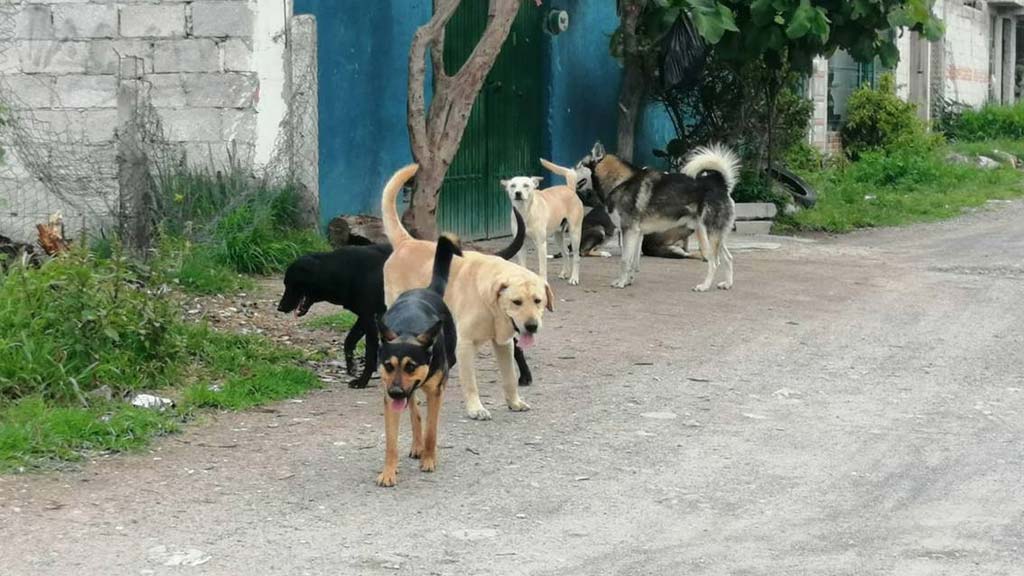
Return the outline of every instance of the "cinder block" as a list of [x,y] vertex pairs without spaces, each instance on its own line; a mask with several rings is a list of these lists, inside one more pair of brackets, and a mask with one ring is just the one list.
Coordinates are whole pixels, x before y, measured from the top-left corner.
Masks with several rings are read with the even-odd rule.
[[55,87],[55,77],[47,75],[8,74],[0,78],[0,85],[5,103],[14,109],[47,108],[52,106]]
[[225,110],[222,116],[222,141],[227,142],[254,143],[256,139],[256,114],[255,110]]
[[761,220],[774,218],[777,213],[777,207],[772,203],[736,203],[736,220]]
[[220,52],[215,42],[210,39],[183,39],[156,42],[154,46],[153,69],[154,73],[173,72],[215,72],[220,70]]
[[117,93],[117,78],[111,75],[68,75],[58,77],[55,105],[71,108],[111,108],[116,107]]
[[165,110],[160,111],[166,137],[173,142],[218,142],[221,138],[221,110],[213,108],[193,108],[191,109]]
[[186,100],[188,106],[197,107],[240,108],[247,108],[252,106],[254,102],[258,84],[255,74],[227,73],[222,74],[200,74],[186,75],[185,80]]
[[748,235],[769,234],[773,225],[773,221],[769,220],[761,220],[757,221],[737,221],[735,224],[735,232],[739,235]]
[[31,122],[35,129],[55,135],[59,135],[72,142],[80,142],[84,144],[99,144],[112,141],[117,123],[117,109],[105,109],[101,110],[36,110],[24,121]]
[[193,2],[192,7],[192,35],[199,37],[251,37],[253,33],[253,14],[248,2]]
[[121,8],[120,17],[120,32],[123,37],[181,37],[185,35],[185,4],[145,4],[143,5],[129,5]]
[[154,74],[145,77],[149,84],[149,93],[150,103],[157,108],[181,108],[186,106],[186,102],[184,82],[181,74]]
[[18,58],[20,70],[26,73],[86,73],[86,65],[89,58],[89,42],[61,42],[50,40],[48,41],[21,41],[17,43]]
[[95,40],[89,43],[89,54],[86,66],[86,72],[90,74],[117,74],[121,57],[133,56],[144,59],[144,72],[148,73],[152,72],[153,54],[153,42],[146,40]]
[[53,10],[53,26],[55,36],[59,38],[111,38],[116,36],[118,20],[118,14],[117,7],[113,5],[91,4],[55,6]]
[[223,62],[224,70],[230,72],[256,72],[252,55],[251,41],[235,38],[231,38],[222,42],[220,45],[223,56]]
[[15,38],[22,39],[33,39],[40,40],[53,38],[54,34],[53,24],[51,16],[51,10],[49,6],[40,5],[38,6],[25,6],[20,9],[15,18]]

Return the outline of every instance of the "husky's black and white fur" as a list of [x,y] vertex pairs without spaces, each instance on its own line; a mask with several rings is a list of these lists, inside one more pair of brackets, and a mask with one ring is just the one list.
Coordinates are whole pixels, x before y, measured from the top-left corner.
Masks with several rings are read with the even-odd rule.
[[621,273],[612,286],[623,288],[633,283],[638,272],[643,235],[660,232],[683,225],[695,230],[703,253],[708,261],[707,278],[693,289],[702,293],[711,287],[719,266],[725,267],[725,279],[716,286],[721,289],[730,289],[733,284],[732,256],[726,245],[726,239],[734,224],[736,207],[730,195],[739,177],[739,159],[729,148],[719,145],[698,148],[688,156],[680,174],[662,172],[634,166],[606,152],[599,142],[578,165],[578,189],[583,196],[592,192],[621,226],[623,240]]

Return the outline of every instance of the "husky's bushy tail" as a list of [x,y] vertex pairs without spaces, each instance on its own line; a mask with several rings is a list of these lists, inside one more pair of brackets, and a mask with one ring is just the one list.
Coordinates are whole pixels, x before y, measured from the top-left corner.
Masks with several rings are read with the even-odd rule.
[[724,181],[730,196],[738,181],[741,163],[739,157],[727,146],[720,144],[715,144],[705,147],[700,147],[691,152],[682,169],[682,173],[696,179],[703,173],[710,172],[719,174]]
[[442,235],[437,241],[432,272],[432,278],[428,289],[443,297],[445,292],[449,277],[450,270],[450,266],[454,256],[462,256],[462,251],[459,245],[458,238],[451,235]]

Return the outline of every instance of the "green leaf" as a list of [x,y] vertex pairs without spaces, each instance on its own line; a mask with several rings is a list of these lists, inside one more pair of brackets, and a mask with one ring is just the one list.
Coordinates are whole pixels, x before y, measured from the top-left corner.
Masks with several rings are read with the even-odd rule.
[[883,66],[887,68],[893,68],[898,64],[899,58],[899,51],[897,46],[890,41],[886,40],[881,45],[878,50],[880,59]]
[[790,39],[796,39],[804,37],[811,30],[814,18],[816,13],[809,0],[801,0],[800,4],[789,20],[789,24],[786,30],[786,36]]
[[750,8],[751,18],[755,25],[760,26],[767,25],[775,19],[778,24],[783,24],[776,19],[780,18],[772,4],[772,0],[754,0],[751,4]]

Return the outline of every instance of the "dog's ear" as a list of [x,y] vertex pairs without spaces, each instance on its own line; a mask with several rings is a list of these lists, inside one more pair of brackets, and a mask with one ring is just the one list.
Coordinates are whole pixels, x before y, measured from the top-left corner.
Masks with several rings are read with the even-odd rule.
[[425,347],[433,344],[442,327],[442,322],[438,321],[429,329],[425,332],[416,336],[416,340],[420,345]]
[[377,315],[376,320],[378,328],[379,333],[384,340],[388,342],[392,342],[398,338],[397,334],[392,331],[382,320],[381,316]]
[[495,298],[496,300],[500,299],[502,293],[506,291],[510,287],[506,282],[499,283],[495,292]]
[[531,177],[532,180],[535,187],[540,187],[540,186],[544,179],[543,177]]
[[554,310],[553,308],[554,294],[549,284],[545,281],[546,303],[546,309],[553,312]]
[[593,161],[596,162],[600,161],[606,154],[604,146],[599,141],[595,143],[592,149],[591,154]]
[[507,189],[510,182],[510,181],[505,179],[501,179],[500,181],[500,185],[501,185],[503,189]]

